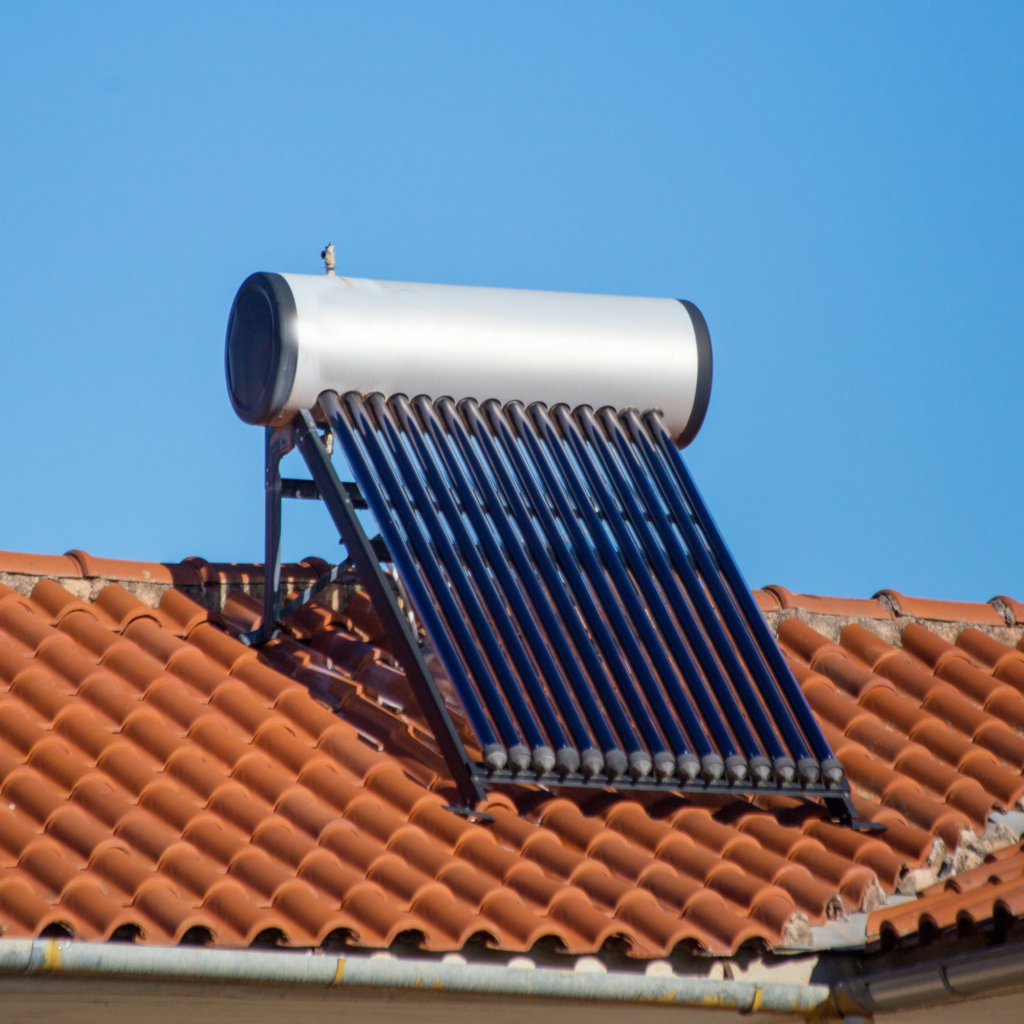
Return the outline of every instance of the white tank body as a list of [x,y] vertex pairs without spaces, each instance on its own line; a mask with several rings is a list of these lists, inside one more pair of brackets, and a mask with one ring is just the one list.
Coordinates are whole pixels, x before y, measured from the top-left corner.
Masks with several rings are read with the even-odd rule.
[[227,384],[235,410],[246,423],[283,424],[299,410],[312,408],[323,391],[442,396],[578,406],[660,409],[678,443],[687,444],[701,427],[710,394],[712,359],[706,323],[696,307],[681,300],[383,281],[327,276],[261,273],[252,275],[241,287],[231,310],[226,341]]

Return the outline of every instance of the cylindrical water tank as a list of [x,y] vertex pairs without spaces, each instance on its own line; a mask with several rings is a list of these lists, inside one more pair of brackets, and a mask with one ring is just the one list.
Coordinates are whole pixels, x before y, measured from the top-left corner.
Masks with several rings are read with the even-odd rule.
[[248,424],[284,424],[299,410],[312,408],[324,390],[462,398],[600,407],[659,409],[680,447],[692,441],[703,422],[712,388],[712,352],[706,322],[697,307],[684,300],[381,281],[329,276],[255,273],[243,283],[234,300],[227,329],[225,361],[228,390],[236,413]]

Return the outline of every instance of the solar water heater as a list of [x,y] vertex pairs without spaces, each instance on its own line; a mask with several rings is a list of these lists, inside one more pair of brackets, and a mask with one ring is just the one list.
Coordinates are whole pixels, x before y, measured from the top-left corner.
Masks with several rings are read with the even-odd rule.
[[[707,323],[695,305],[687,301],[363,280],[343,277],[256,273],[240,286],[229,317],[225,359],[229,396],[240,419],[266,428],[266,577],[264,617],[250,642],[266,642],[286,615],[349,571],[366,590],[465,805],[473,808],[489,789],[504,786],[783,795],[824,799],[837,819],[850,820],[849,786],[681,456],[703,423],[711,393],[712,355]],[[281,496],[321,497],[346,547],[346,560],[282,609],[280,591]],[[281,481],[279,459],[294,446],[312,474],[309,481]],[[379,532],[371,541],[356,513],[366,508]]]

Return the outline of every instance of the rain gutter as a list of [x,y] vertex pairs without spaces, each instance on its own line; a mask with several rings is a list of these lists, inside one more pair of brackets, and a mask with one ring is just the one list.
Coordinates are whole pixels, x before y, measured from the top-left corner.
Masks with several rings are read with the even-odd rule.
[[833,988],[836,1006],[847,1019],[854,1015],[867,1015],[948,1003],[970,998],[988,997],[1024,988],[1024,945],[1019,944],[1002,948],[996,947],[964,955],[948,957],[923,965],[837,981]]
[[279,952],[214,950],[194,947],[157,947],[47,939],[31,940],[0,940],[0,976],[58,976],[110,980],[149,978],[192,982],[428,991],[435,994],[469,994],[670,1005],[744,1012],[807,1013],[824,1008],[830,997],[829,986],[643,975],[620,972],[588,973],[540,968],[525,970],[505,966]]

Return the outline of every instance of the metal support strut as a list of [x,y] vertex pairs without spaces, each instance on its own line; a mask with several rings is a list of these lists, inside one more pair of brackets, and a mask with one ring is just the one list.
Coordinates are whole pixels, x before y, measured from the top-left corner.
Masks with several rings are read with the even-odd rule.
[[[331,569],[284,606],[281,602],[281,550],[282,498],[321,498],[314,481],[282,479],[280,475],[280,461],[295,445],[291,426],[280,428],[266,427],[265,432],[265,540],[263,616],[259,628],[238,637],[242,642],[250,646],[262,644],[275,636],[282,621],[308,603],[329,586],[351,575],[352,563],[350,558]],[[355,508],[365,508],[366,504],[354,484],[347,484]]]
[[266,427],[265,432],[265,536],[263,617],[260,626],[254,631],[242,635],[238,638],[247,645],[257,645],[270,639],[275,635],[281,616],[280,582],[281,576],[281,514],[282,482],[279,470],[281,460],[294,446],[290,428]]
[[[362,528],[345,485],[341,482],[321,441],[312,417],[306,410],[297,414],[292,424],[293,436],[337,529],[358,577],[387,633],[390,649],[404,672],[465,805],[474,808],[486,795],[480,780],[475,776],[470,758],[444,706],[444,702],[424,659],[418,638],[414,634],[381,567],[379,552]],[[330,406],[325,412],[340,415],[336,396],[329,394],[321,397],[321,403]]]

